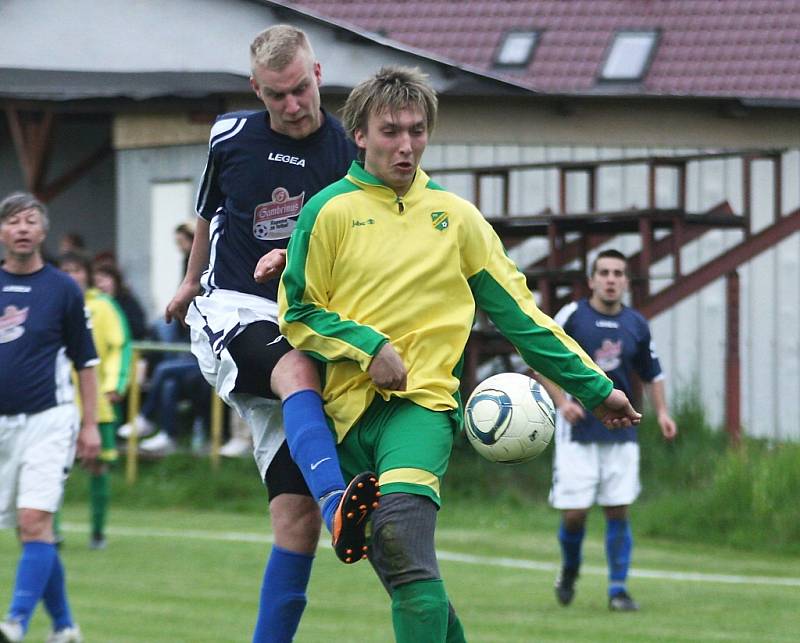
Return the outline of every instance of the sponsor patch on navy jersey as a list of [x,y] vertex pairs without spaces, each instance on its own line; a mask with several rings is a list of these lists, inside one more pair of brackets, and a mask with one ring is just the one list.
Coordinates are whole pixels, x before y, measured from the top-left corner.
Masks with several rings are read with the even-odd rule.
[[272,191],[272,201],[260,204],[255,208],[253,223],[253,234],[257,239],[264,240],[284,239],[289,238],[296,225],[296,219],[302,208],[305,192],[301,192],[298,196],[292,197],[286,189],[281,186]]

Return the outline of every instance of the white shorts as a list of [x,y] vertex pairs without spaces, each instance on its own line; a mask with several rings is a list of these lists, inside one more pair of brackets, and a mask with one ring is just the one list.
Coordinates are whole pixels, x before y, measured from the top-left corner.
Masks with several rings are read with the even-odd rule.
[[571,426],[559,417],[557,421],[552,485],[549,498],[550,504],[557,509],[587,509],[596,504],[604,507],[625,506],[632,504],[638,496],[641,489],[639,475],[640,450],[637,442],[583,443],[572,441],[570,437]]
[[277,322],[277,304],[271,300],[227,290],[217,289],[208,296],[196,297],[188,311],[186,321],[190,328],[192,351],[205,378],[224,402],[235,410],[249,425],[253,438],[255,459],[262,481],[272,460],[285,439],[280,402],[275,400],[233,391],[237,380],[238,368],[227,347],[230,341],[249,324],[261,321]]
[[55,513],[60,506],[63,496],[65,483],[74,461],[79,422],[77,407],[73,404],[63,404],[39,413],[0,416],[0,528],[11,528],[17,526],[17,511],[23,508]]

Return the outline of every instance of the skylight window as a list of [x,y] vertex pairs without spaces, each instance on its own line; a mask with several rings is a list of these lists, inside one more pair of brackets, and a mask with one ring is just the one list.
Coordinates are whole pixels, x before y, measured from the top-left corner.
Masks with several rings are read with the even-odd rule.
[[535,46],[538,40],[538,32],[534,31],[511,31],[506,34],[495,56],[495,66],[502,67],[526,67],[532,57]]
[[600,75],[601,79],[630,81],[641,80],[644,76],[652,59],[658,34],[656,31],[621,31],[616,33],[615,38],[610,48]]

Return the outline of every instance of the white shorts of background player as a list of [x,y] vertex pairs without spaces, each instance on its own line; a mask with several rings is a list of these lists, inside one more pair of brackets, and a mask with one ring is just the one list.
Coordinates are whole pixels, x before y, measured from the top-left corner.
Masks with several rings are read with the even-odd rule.
[[605,507],[624,506],[631,505],[637,498],[641,489],[639,474],[640,448],[637,442],[582,443],[570,440],[571,426],[559,416],[557,419],[553,479],[549,500],[553,507],[560,510],[590,508],[595,504]]
[[11,528],[17,526],[17,510],[23,508],[55,513],[60,507],[68,474],[74,462],[79,424],[78,408],[69,402],[35,414],[0,415],[0,528]]

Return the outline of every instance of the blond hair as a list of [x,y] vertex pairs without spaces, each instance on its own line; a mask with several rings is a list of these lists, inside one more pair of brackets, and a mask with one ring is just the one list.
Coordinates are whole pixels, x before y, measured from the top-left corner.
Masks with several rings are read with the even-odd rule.
[[393,113],[411,107],[418,107],[426,116],[428,132],[432,131],[436,121],[438,106],[438,98],[426,75],[418,67],[385,66],[371,77],[357,85],[350,93],[342,110],[342,121],[347,131],[353,138],[356,130],[366,131],[369,115],[387,111]]
[[290,25],[281,24],[265,29],[256,36],[250,46],[250,52],[251,72],[257,67],[264,67],[271,70],[280,72],[292,62],[301,50],[308,53],[310,60],[314,61],[314,54],[306,34],[301,30]]

